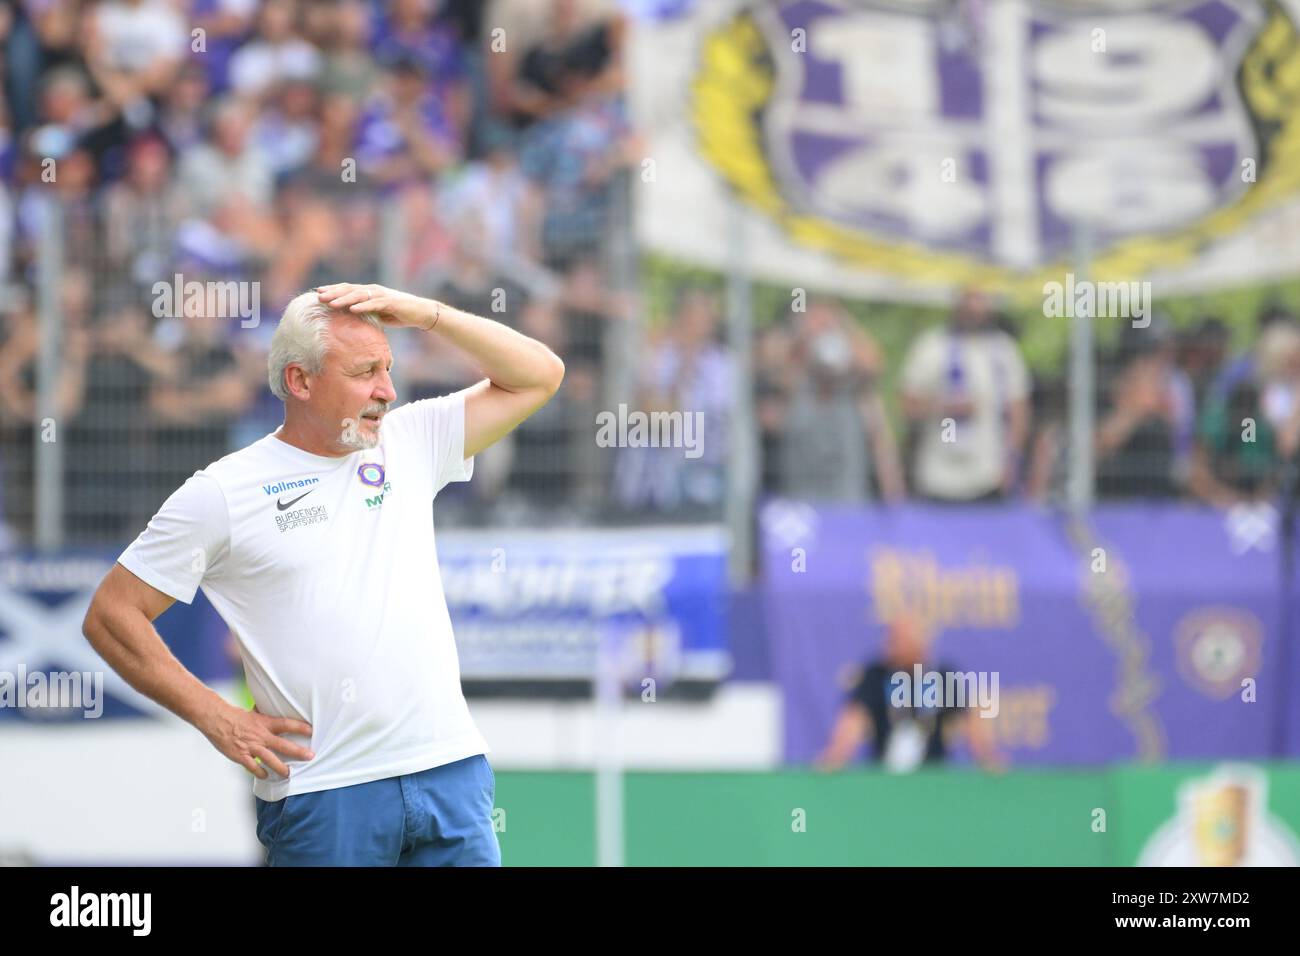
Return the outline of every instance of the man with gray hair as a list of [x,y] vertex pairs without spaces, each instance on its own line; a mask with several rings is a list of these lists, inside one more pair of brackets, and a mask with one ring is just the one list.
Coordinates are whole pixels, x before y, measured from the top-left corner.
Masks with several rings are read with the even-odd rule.
[[[382,286],[343,283],[304,293],[289,303],[273,337],[268,364],[270,388],[286,405],[282,427],[192,476],[168,500],[107,574],[92,600],[82,629],[93,646],[133,687],[196,726],[220,752],[254,774],[259,837],[270,865],[500,865],[492,818],[495,781],[460,687],[457,655],[436,557],[431,503],[442,486],[471,478],[474,456],[541,408],[559,389],[565,366],[546,346],[497,322]],[[250,712],[230,704],[194,677],[171,655],[151,623],[177,599],[189,603],[200,586],[238,641],[255,707]],[[456,393],[390,408],[395,399],[386,327],[436,333],[477,361],[486,379]]]

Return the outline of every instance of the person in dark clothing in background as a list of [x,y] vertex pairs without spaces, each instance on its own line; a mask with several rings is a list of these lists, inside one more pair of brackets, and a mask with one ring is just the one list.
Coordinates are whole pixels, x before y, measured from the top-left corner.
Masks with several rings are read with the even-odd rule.
[[1168,322],[1157,315],[1146,328],[1125,327],[1118,352],[1124,363],[1109,388],[1109,406],[1100,417],[1095,439],[1097,468],[1096,489],[1099,497],[1119,498],[1172,497],[1182,492],[1190,473],[1195,421],[1194,396],[1191,382],[1176,363],[1176,341]]
[[1228,358],[1230,335],[1228,327],[1222,319],[1214,316],[1203,316],[1196,325],[1179,336],[1178,364],[1188,378],[1193,390],[1195,408],[1202,408]]
[[164,335],[173,375],[153,379],[147,401],[154,426],[156,460],[152,471],[174,485],[181,483],[196,470],[231,451],[231,428],[252,403],[253,393],[250,384],[240,372],[237,358],[227,338],[227,328],[237,321],[206,312],[199,302],[187,300],[183,316],[168,318]]
[[170,375],[174,364],[152,339],[149,317],[141,306],[125,301],[95,323],[92,353],[86,367],[84,400],[70,424],[67,466],[69,492],[64,503],[69,523],[104,543],[116,543],[137,524],[146,522],[168,491],[157,485],[152,471],[154,444],[147,408],[150,391],[160,378]]
[[974,758],[983,768],[995,771],[1003,769],[1005,761],[994,749],[991,720],[981,718],[978,702],[966,701],[964,707],[941,697],[937,706],[912,707],[910,688],[906,695],[907,705],[898,706],[898,686],[911,686],[900,679],[901,674],[911,680],[919,663],[923,672],[954,673],[954,669],[942,662],[934,663],[927,661],[931,636],[919,617],[902,613],[889,623],[884,642],[883,655],[868,662],[841,709],[828,744],[815,761],[819,770],[838,770],[853,759],[864,741],[871,739],[870,760],[894,772],[909,772],[924,763],[939,764],[949,757],[945,738],[949,725],[964,724]]

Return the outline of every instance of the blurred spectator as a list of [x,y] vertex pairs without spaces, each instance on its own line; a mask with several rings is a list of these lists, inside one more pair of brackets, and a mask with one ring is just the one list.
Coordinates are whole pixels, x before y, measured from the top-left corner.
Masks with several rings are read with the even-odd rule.
[[[275,203],[286,238],[277,251],[266,275],[270,302],[287,303],[300,290],[347,275],[361,280],[375,275],[381,247],[381,219],[389,210],[377,203],[375,187],[355,177],[353,142],[358,115],[356,104],[346,96],[336,94],[326,97],[319,106],[318,143],[306,166],[287,177]],[[402,208],[403,226],[409,240],[420,215],[415,201]],[[408,255],[423,251],[418,242],[406,241],[400,251]],[[403,268],[401,273],[404,283],[410,276]],[[339,236],[348,236],[348,242],[339,242]]]
[[164,0],[108,0],[89,9],[84,16],[81,49],[87,66],[97,85],[131,128],[142,129],[155,118],[151,97],[161,96],[169,87],[188,48],[188,35],[185,23],[177,11]]
[[[37,418],[37,371],[41,338],[38,318],[31,308],[23,305],[8,314],[5,338],[0,348],[0,401],[5,417],[12,422],[32,423]],[[91,348],[87,317],[90,293],[85,276],[79,273],[70,273],[63,290],[63,312],[66,325],[58,351],[63,360],[56,392],[56,423],[66,422],[80,406],[84,387],[85,364]]]
[[1277,453],[1284,459],[1293,459],[1300,441],[1300,326],[1289,323],[1272,325],[1262,337],[1258,346],[1257,375],[1260,388],[1261,409],[1265,420],[1277,434]]
[[189,65],[206,70],[206,80],[215,94],[225,93],[229,86],[229,66],[232,55],[251,32],[259,0],[190,0],[190,15],[193,28],[203,31],[203,46],[201,51],[194,51]]
[[1236,382],[1226,394],[1213,393],[1208,399],[1198,422],[1198,438],[1190,484],[1195,494],[1204,501],[1223,507],[1271,496],[1276,492],[1283,459],[1293,459],[1300,441],[1300,328],[1289,322],[1270,323],[1256,346],[1252,378]]
[[793,336],[783,313],[780,319],[771,322],[756,332],[754,362],[755,412],[759,434],[761,465],[761,487],[765,492],[780,493],[782,472],[781,453],[783,438],[787,384],[789,378]]
[[446,119],[453,133],[452,138],[459,143],[465,143],[469,116],[469,90],[464,59],[455,31],[448,25],[434,19],[433,13],[437,4],[431,0],[386,0],[385,14],[379,21],[374,43],[375,57],[380,62],[392,62],[406,57],[418,62],[427,81],[429,95],[437,102],[439,111]]
[[511,315],[516,315],[523,302],[523,294],[507,276],[495,270],[482,240],[481,225],[465,223],[455,230],[451,236],[453,255],[445,276],[432,290],[433,297],[457,308],[512,324]]
[[379,71],[370,48],[372,28],[370,9],[362,0],[343,0],[335,9],[331,34],[326,41],[324,58],[319,80],[320,91],[325,96],[345,96],[359,104],[370,95],[379,77]]
[[[62,231],[64,236],[63,259],[65,266],[83,270],[90,269],[99,253],[97,201],[94,193],[96,169],[92,156],[86,150],[74,149],[66,153],[43,157],[25,157],[24,179],[28,182],[20,197],[17,212],[18,232],[24,258],[30,265],[44,228],[49,221],[46,217],[57,205],[61,209]],[[52,170],[52,180],[47,182],[41,173]]]
[[1145,329],[1125,325],[1119,352],[1126,362],[1110,387],[1109,410],[1101,417],[1096,436],[1096,491],[1100,497],[1154,497],[1178,495],[1189,479],[1195,414],[1193,390],[1189,379],[1175,364],[1175,339],[1167,322],[1156,315]]
[[[567,472],[570,500],[580,517],[589,518],[605,507],[609,494],[609,456],[591,438],[591,427],[599,410],[603,365],[592,354],[592,348],[575,341],[575,336],[583,334],[586,327],[580,318],[588,314],[577,310],[599,310],[599,318],[591,316],[592,320],[603,323],[624,317],[622,300],[608,291],[575,275],[576,279],[557,301],[546,300],[530,303],[521,313],[521,330],[566,357],[567,366],[565,387],[562,391],[561,415],[566,433],[562,447],[565,458],[562,466]],[[526,460],[528,451],[526,440],[519,454]]]
[[233,54],[229,66],[229,79],[232,90],[241,96],[261,97],[272,91],[279,83],[289,79],[313,81],[321,69],[321,56],[314,46],[295,32],[295,23],[300,8],[291,0],[264,0],[258,13],[256,35]]
[[[435,193],[423,183],[413,183],[400,191],[384,207],[385,213],[391,213],[400,219],[400,227],[401,246],[390,254],[390,263],[395,260],[407,286],[422,289],[435,288],[457,269],[454,260],[460,240],[468,239],[448,228],[441,218]],[[514,313],[514,304],[508,311]],[[467,285],[474,281],[467,278]]]
[[239,266],[255,255],[269,255],[279,244],[279,234],[269,210],[274,180],[269,163],[250,141],[252,114],[244,103],[231,99],[218,101],[213,110],[209,140],[187,151],[180,160],[179,183],[196,221],[186,222],[178,241],[187,255],[213,268]]
[[[581,454],[576,438],[589,434],[584,427],[590,427],[590,418],[580,423],[574,421],[574,404],[562,391],[513,433],[509,487],[523,497],[536,509],[544,509],[532,519],[550,523],[562,523],[571,518],[566,506],[573,505],[576,489],[574,475],[577,456]],[[564,333],[554,306],[548,303],[533,303],[521,311],[520,322],[525,335],[536,336],[551,348],[564,347]]]
[[316,90],[309,81],[301,79],[288,79],[280,84],[270,104],[257,115],[250,140],[266,160],[271,172],[277,181],[305,167],[314,156],[318,143]]
[[481,28],[484,9],[487,5],[481,0],[442,0],[439,15],[440,19],[451,27],[462,44],[467,46],[481,35]]
[[113,544],[146,521],[172,488],[155,470],[154,432],[148,411],[149,392],[154,381],[171,373],[172,364],[150,337],[149,317],[137,304],[121,304],[93,327],[93,350],[85,370],[84,400],[71,424],[66,463],[69,491],[64,503],[69,520],[84,537]]
[[126,174],[123,179],[107,187],[102,196],[105,267],[113,272],[126,276],[143,291],[150,289],[155,282],[170,274],[172,244],[175,231],[182,217],[184,205],[171,175],[172,163],[166,144],[156,135],[145,135],[135,140],[128,149]]
[[620,447],[615,474],[617,500],[623,508],[674,512],[682,509],[707,512],[720,508],[725,490],[725,464],[733,371],[732,358],[718,337],[718,302],[713,294],[700,289],[685,289],[678,295],[673,323],[650,353],[642,374],[636,409],[652,417],[657,412],[676,413],[683,421],[683,441],[686,418],[701,423],[694,438],[698,445],[698,457],[688,458],[684,447]]
[[468,163],[454,178],[450,178],[443,189],[442,206],[448,224],[456,228],[472,230],[478,242],[478,254],[506,265],[540,261],[539,226],[541,197],[520,168],[513,139],[502,129],[489,134],[484,159]]
[[825,301],[813,300],[799,322],[789,357],[787,384],[788,394],[781,431],[780,468],[782,494],[802,499],[856,503],[868,499],[873,471],[884,500],[901,499],[904,487],[897,449],[875,382],[881,360],[878,345],[837,308]]
[[595,260],[585,259],[577,262],[561,278],[558,292],[559,318],[563,327],[563,340],[566,346],[566,359],[574,369],[586,369],[593,377],[604,367],[607,329],[611,322],[628,320],[633,308],[628,296],[611,287],[604,272]]
[[337,24],[339,0],[297,0],[299,5],[298,20],[298,34],[319,52],[330,41],[336,30]]
[[1050,504],[1062,504],[1067,501],[1068,489],[1069,460],[1068,406],[1066,394],[1066,381],[1062,378],[1053,378],[1043,382],[1035,382],[1033,397],[1033,435],[1031,441],[1025,484],[1026,495],[1033,501]]
[[373,200],[373,191],[354,177],[345,177],[345,171],[349,169],[348,160],[352,159],[359,109],[356,103],[348,97],[340,94],[333,94],[321,98],[317,105],[316,145],[306,165],[289,177],[286,183],[290,188],[301,188],[312,196],[332,202],[353,201],[369,202]]
[[[265,330],[255,327],[224,337],[219,317],[195,326],[196,315],[152,323],[146,310],[156,282],[205,276],[259,285],[264,318],[302,288],[338,278],[378,279],[381,268],[400,283],[562,342],[570,368],[565,397],[518,438],[522,454],[485,463],[482,489],[544,499],[556,521],[579,503],[591,512],[609,488],[608,457],[576,436],[589,433],[600,387],[608,381],[604,348],[609,321],[630,317],[630,300],[611,289],[604,264],[615,187],[635,150],[620,102],[623,19],[612,2],[505,3],[513,68],[527,99],[546,99],[527,149],[507,124],[492,124],[470,104],[487,102],[478,4],[432,0],[267,0],[117,0],[96,4],[65,0],[21,0],[0,5],[0,256],[0,285],[11,271],[31,282],[49,210],[62,206],[67,294],[90,343],[83,376],[92,405],[78,413],[76,467],[86,501],[72,534],[110,535],[112,502],[147,519],[157,481],[179,483],[195,467],[224,453],[230,430],[259,438],[276,409],[248,396],[264,396]],[[477,380],[477,371],[414,336],[397,345],[414,393],[439,394]],[[710,373],[667,367],[682,345],[677,336],[660,354],[656,388],[698,390]],[[682,498],[717,498],[719,490],[704,490],[721,463],[704,461],[675,493]],[[462,165],[471,123],[482,159]],[[23,333],[16,319],[8,361],[20,354]],[[131,435],[112,421],[129,415]],[[119,477],[94,482],[110,466]],[[29,464],[30,435],[19,441]]]
[[1230,337],[1226,324],[1218,317],[1208,316],[1200,319],[1195,326],[1179,337],[1178,364],[1188,378],[1193,391],[1195,408],[1201,408],[1227,360]]
[[922,620],[912,615],[901,615],[887,625],[882,655],[864,663],[839,713],[827,745],[815,762],[820,770],[838,770],[854,759],[863,743],[871,740],[869,759],[895,774],[916,770],[924,763],[939,764],[948,758],[949,725],[959,726],[969,740],[973,756],[985,769],[1002,770],[1006,759],[994,749],[990,718],[981,717],[975,701],[962,708],[941,693],[935,706],[913,706],[912,693],[905,694],[906,705],[897,706],[897,675],[905,675],[909,692],[919,664],[922,673],[935,672],[942,676],[956,672],[952,665],[932,662],[929,655],[933,637]]
[[36,106],[34,95],[40,74],[68,65],[81,65],[82,56],[78,46],[81,14],[80,5],[74,0],[24,0],[13,7],[18,14],[13,20],[8,44],[5,50],[5,67],[7,86],[17,132],[24,132],[36,122]]
[[182,155],[179,173],[181,184],[196,213],[202,216],[212,216],[225,202],[237,199],[250,206],[263,207],[270,203],[273,181],[269,164],[250,140],[251,123],[254,115],[245,104],[233,99],[225,99],[217,102],[213,109],[208,140]]
[[520,157],[524,173],[542,190],[544,209],[541,228],[543,254],[547,266],[561,270],[567,269],[575,260],[596,254],[601,248],[611,212],[616,175],[633,161],[635,141],[618,99],[588,100],[572,110],[541,124],[529,136]]
[[486,11],[483,26],[490,101],[493,111],[520,128],[557,113],[585,98],[619,92],[623,89],[622,52],[625,22],[613,0],[494,0]]
[[[1212,384],[1211,396],[1216,399],[1224,399],[1240,384],[1255,376],[1257,349],[1252,346],[1225,362]],[[1255,318],[1255,334],[1254,339],[1256,343],[1261,340],[1269,328],[1276,324],[1293,324],[1297,321],[1288,309],[1277,303],[1270,303],[1258,311]]]
[[39,42],[21,3],[16,0],[6,0],[0,7],[0,117],[4,118],[4,127],[11,122],[16,129],[22,130],[34,122],[34,112],[28,94],[14,95],[13,91],[20,88],[25,91],[34,88],[41,71]]
[[367,103],[360,120],[356,153],[359,168],[376,182],[388,186],[406,185],[441,172],[459,159],[461,146],[455,128],[442,103],[428,89],[425,62],[410,53],[399,53],[386,65],[382,87]]
[[208,77],[201,65],[191,61],[182,66],[175,82],[165,95],[158,127],[159,131],[175,153],[183,153],[203,142],[206,129],[205,109],[210,97],[210,89]]
[[[276,250],[265,272],[265,290],[269,303],[287,303],[300,288],[319,285],[342,273],[331,273],[330,262],[341,250],[334,231],[343,229],[348,219],[348,208],[335,204],[299,184],[281,190],[274,205],[284,240]],[[363,245],[363,241],[374,239],[373,225],[367,224],[351,233],[358,241],[356,252],[374,252],[374,245]],[[371,275],[370,271],[350,273],[360,278]]]
[[989,302],[981,292],[965,291],[948,326],[923,331],[912,344],[905,358],[901,376],[903,411],[917,432],[914,477],[916,493],[931,500],[952,502],[1001,499],[1012,493],[1019,478],[1020,462],[1029,428],[1029,379],[1015,340],[994,326]]
[[154,336],[167,352],[171,362],[171,374],[154,379],[149,396],[149,409],[159,426],[156,433],[158,448],[157,472],[169,475],[164,484],[173,488],[198,469],[228,453],[231,427],[253,402],[247,379],[241,374],[236,354],[223,335],[232,320],[225,317],[207,314],[197,297],[185,299],[184,315],[161,320]]
[[91,97],[88,79],[81,68],[68,65],[50,71],[40,83],[39,124],[28,133],[27,144],[29,152],[41,159],[52,158],[56,160],[80,146],[106,146],[101,137],[93,136],[113,119],[113,111],[106,104]]

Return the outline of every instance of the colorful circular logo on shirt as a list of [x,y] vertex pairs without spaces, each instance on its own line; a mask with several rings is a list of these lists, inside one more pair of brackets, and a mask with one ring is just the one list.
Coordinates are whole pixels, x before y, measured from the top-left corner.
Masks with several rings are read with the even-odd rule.
[[382,487],[384,482],[385,472],[382,465],[375,463],[363,463],[358,469],[358,475],[362,483],[376,487]]

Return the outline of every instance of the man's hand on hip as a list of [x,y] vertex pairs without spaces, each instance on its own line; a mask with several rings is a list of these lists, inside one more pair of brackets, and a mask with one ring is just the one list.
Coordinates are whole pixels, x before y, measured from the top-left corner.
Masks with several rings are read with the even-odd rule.
[[314,760],[314,753],[308,748],[284,739],[278,734],[300,734],[310,738],[313,729],[307,723],[289,718],[278,718],[266,716],[255,710],[247,711],[224,702],[198,728],[223,755],[248,770],[260,779],[267,779],[267,766],[283,777],[289,777],[289,769],[276,753],[300,760]]

